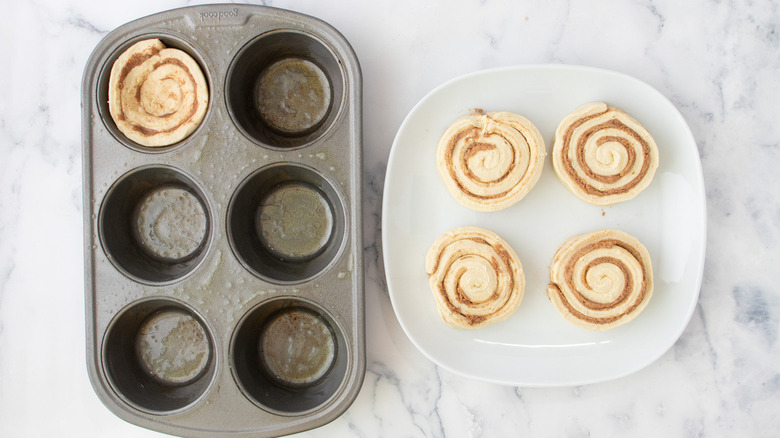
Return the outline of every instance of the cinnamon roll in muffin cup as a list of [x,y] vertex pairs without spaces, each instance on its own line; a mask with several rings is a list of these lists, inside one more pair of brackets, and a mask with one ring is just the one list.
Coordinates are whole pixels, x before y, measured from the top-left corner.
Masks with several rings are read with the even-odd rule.
[[135,43],[118,57],[112,66],[108,90],[108,101],[110,114],[117,127],[128,139],[142,146],[159,147],[175,144],[188,136],[199,126],[205,115],[208,105],[208,89],[206,80],[200,67],[190,55],[181,50],[167,47],[158,39],[149,39]]

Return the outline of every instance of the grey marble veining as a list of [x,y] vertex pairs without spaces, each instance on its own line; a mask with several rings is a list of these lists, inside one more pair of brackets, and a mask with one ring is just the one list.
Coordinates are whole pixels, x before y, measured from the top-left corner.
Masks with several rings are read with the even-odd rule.
[[[288,0],[262,2],[319,17],[340,30],[352,44],[360,60],[364,79],[364,228],[366,272],[367,370],[362,389],[351,409],[334,421],[303,436],[390,437],[531,436],[733,436],[772,437],[780,431],[780,287],[775,275],[780,264],[780,66],[780,6],[771,0],[749,1],[512,2],[503,0],[417,2],[409,0],[365,2]],[[385,286],[381,245],[381,210],[384,175],[394,135],[410,108],[431,89],[459,75],[490,67],[544,63],[579,64],[606,68],[632,75],[652,85],[674,103],[690,126],[699,148],[707,193],[708,229],[706,260],[699,302],[688,326],[675,346],[642,371],[613,381],[573,388],[520,388],[496,385],[461,377],[431,363],[410,342],[396,320]],[[121,421],[102,406],[89,385],[85,368],[81,184],[80,91],[83,68],[92,49],[108,31],[130,20],[191,3],[175,0],[130,2],[120,7],[84,0],[7,2],[4,26],[0,29],[0,53],[5,61],[0,74],[0,436],[160,436]]]

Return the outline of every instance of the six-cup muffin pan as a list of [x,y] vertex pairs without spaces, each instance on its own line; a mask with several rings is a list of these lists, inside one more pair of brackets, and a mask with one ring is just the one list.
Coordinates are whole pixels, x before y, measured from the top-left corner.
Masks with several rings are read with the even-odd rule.
[[[90,379],[99,398],[115,415],[143,427],[181,436],[277,436],[317,427],[341,415],[354,400],[362,382],[365,367],[361,217],[361,78],[358,62],[348,42],[332,27],[312,17],[269,7],[222,4],[188,7],[156,14],[128,23],[108,34],[95,49],[85,69],[82,97],[86,279],[87,356]],[[150,148],[132,142],[117,128],[108,110],[108,82],[113,62],[132,44],[152,37],[187,53],[198,63],[208,82],[209,100],[206,116],[194,132],[174,145]],[[305,93],[294,96],[279,90],[291,71],[303,72]],[[278,108],[303,109],[309,116],[297,119]]]

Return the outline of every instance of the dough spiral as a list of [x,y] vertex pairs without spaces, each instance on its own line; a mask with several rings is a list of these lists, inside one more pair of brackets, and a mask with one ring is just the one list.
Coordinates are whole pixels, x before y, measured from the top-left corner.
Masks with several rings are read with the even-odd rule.
[[555,137],[552,154],[553,167],[557,176],[570,191],[583,200],[593,205],[606,206],[631,199],[649,185],[658,166],[658,150],[655,142],[647,130],[637,121],[621,110],[601,102],[593,102],[585,105],[577,109],[565,118],[558,126]]
[[653,289],[653,280],[651,260],[646,248],[633,236],[619,230],[602,230],[576,236],[568,240],[557,250],[550,267],[550,282],[547,289],[548,296],[556,308],[567,321],[584,328],[602,331],[627,323],[641,313],[651,298]]
[[108,93],[109,111],[118,129],[131,140],[143,146],[156,147],[171,145],[180,141],[194,131],[203,119],[208,105],[208,90],[205,78],[198,64],[186,53],[178,49],[168,48],[158,39],[149,39],[133,44],[114,63],[111,70]]
[[441,317],[447,325],[457,328],[479,328],[505,319],[515,312],[523,297],[525,282],[522,266],[516,254],[508,244],[494,232],[476,227],[459,227],[442,234],[433,244],[426,255],[426,270],[434,297]]
[[440,176],[451,195],[464,206],[477,211],[496,211],[506,208],[522,199],[537,182],[541,174],[544,162],[545,150],[544,141],[538,129],[527,119],[519,115],[507,112],[492,112],[487,114],[475,113],[459,118],[449,126],[440,139],[437,149],[437,166]]

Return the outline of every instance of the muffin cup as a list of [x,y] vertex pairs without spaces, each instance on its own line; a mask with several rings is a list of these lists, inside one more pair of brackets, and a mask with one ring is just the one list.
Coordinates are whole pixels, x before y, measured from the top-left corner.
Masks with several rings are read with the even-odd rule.
[[283,297],[262,303],[250,311],[240,323],[232,341],[232,369],[237,383],[248,398],[263,409],[282,415],[304,415],[320,408],[331,400],[343,386],[349,361],[350,350],[347,346],[345,336],[333,318],[319,306],[311,302],[291,297]]
[[185,410],[205,394],[214,380],[216,360],[212,338],[202,319],[191,309],[182,303],[166,299],[153,299],[134,303],[121,311],[110,325],[103,349],[103,363],[111,385],[117,395],[139,410],[157,414],[168,414]]
[[[102,206],[99,219],[100,238],[107,254],[118,270],[139,282],[155,284],[175,281],[192,272],[205,256],[210,230],[210,214],[204,201],[205,196],[194,180],[174,168],[162,166],[150,166],[132,170],[122,177],[109,189]],[[159,237],[150,236],[157,227]],[[159,232],[162,228],[169,230],[166,234]],[[144,210],[157,210],[147,215]],[[178,203],[176,198],[186,200]]]
[[347,225],[341,197],[331,183],[313,169],[290,163],[283,163],[264,167],[248,177],[237,191],[228,211],[228,231],[231,244],[237,256],[249,270],[267,281],[279,283],[297,283],[309,280],[323,271],[337,258],[343,245]]
[[232,118],[241,131],[250,139],[263,146],[275,148],[293,148],[305,145],[322,136],[332,125],[344,104],[344,80],[340,61],[323,41],[312,34],[296,30],[275,30],[259,36],[247,44],[236,57],[228,72],[226,87],[227,106]]
[[203,120],[195,131],[180,141],[173,144],[161,147],[150,147],[139,144],[130,139],[120,131],[110,113],[109,108],[109,85],[112,67],[115,61],[130,47],[137,42],[150,39],[158,39],[168,48],[174,48],[182,51],[191,57],[198,65],[205,78],[209,92],[208,101],[212,102],[214,95],[210,70],[202,52],[186,35],[176,32],[171,29],[164,32],[152,32],[139,34],[129,38],[114,46],[103,67],[97,76],[96,106],[103,124],[116,140],[128,147],[139,152],[152,153],[160,153],[167,152],[186,143],[201,127],[208,116],[211,104],[207,110]]

